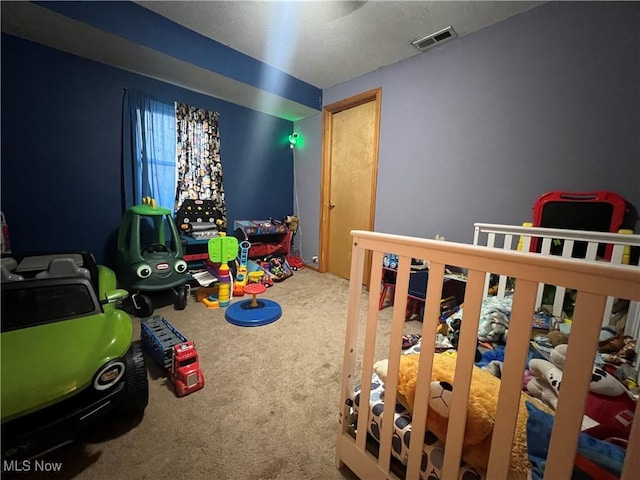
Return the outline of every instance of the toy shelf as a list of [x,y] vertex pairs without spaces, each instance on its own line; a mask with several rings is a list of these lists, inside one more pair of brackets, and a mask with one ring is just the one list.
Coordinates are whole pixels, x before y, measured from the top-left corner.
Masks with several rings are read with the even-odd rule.
[[194,262],[199,260],[203,261],[209,259],[208,250],[209,238],[197,239],[184,234],[181,238],[184,253],[183,258],[186,262]]
[[251,244],[248,254],[248,258],[261,258],[273,255],[289,256],[290,252],[292,233],[285,224],[273,223],[268,220],[239,220],[234,222],[234,235],[240,240],[248,240]]

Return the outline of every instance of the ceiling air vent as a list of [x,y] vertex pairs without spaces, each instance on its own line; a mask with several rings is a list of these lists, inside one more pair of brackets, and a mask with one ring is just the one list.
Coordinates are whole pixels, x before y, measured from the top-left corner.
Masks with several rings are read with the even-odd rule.
[[424,51],[436,45],[457,37],[457,35],[452,26],[448,26],[448,27],[413,42],[412,43],[419,51]]

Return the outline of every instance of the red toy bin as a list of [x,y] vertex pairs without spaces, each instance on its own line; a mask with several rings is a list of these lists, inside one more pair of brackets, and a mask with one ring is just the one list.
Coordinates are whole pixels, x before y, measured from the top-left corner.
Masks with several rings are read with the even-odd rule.
[[[533,207],[533,226],[540,227],[606,232],[618,232],[623,226],[628,209],[628,205],[624,198],[618,194],[609,191],[577,192],[552,191],[539,196]],[[608,245],[602,254],[607,259],[611,259],[612,246]],[[536,239],[532,240],[532,251],[537,251],[538,247]]]

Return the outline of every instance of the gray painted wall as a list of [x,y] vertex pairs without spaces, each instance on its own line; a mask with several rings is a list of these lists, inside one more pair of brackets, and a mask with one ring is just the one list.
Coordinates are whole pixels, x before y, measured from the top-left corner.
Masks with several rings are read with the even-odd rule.
[[[640,4],[633,2],[552,2],[419,55],[325,90],[322,97],[325,105],[379,86],[383,89],[376,230],[433,238],[438,233],[453,241],[471,243],[474,221],[518,224],[531,219],[533,202],[543,193],[555,190],[575,191],[614,190],[640,209]],[[321,165],[320,143],[321,129],[317,116],[295,124],[295,129],[314,126],[307,138],[317,151],[305,151],[304,172],[319,181]],[[306,236],[318,238],[319,186],[298,191]],[[302,169],[302,159],[296,151],[296,173]],[[313,255],[312,246],[303,244],[303,255]]]
[[294,238],[294,244],[300,251],[303,259],[310,264],[313,256],[319,254],[320,190],[322,140],[321,136],[322,126],[322,114],[318,113],[295,123],[295,130],[301,137],[300,145],[294,149],[294,211],[300,220],[299,229]]

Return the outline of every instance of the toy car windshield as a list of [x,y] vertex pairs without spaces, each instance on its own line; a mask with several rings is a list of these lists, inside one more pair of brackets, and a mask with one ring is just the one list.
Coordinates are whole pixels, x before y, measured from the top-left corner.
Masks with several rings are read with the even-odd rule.
[[29,327],[71,318],[101,313],[101,308],[91,291],[91,286],[88,280],[81,279],[73,281],[66,280],[42,281],[32,288],[24,288],[28,282],[3,285],[2,296],[2,332]]

